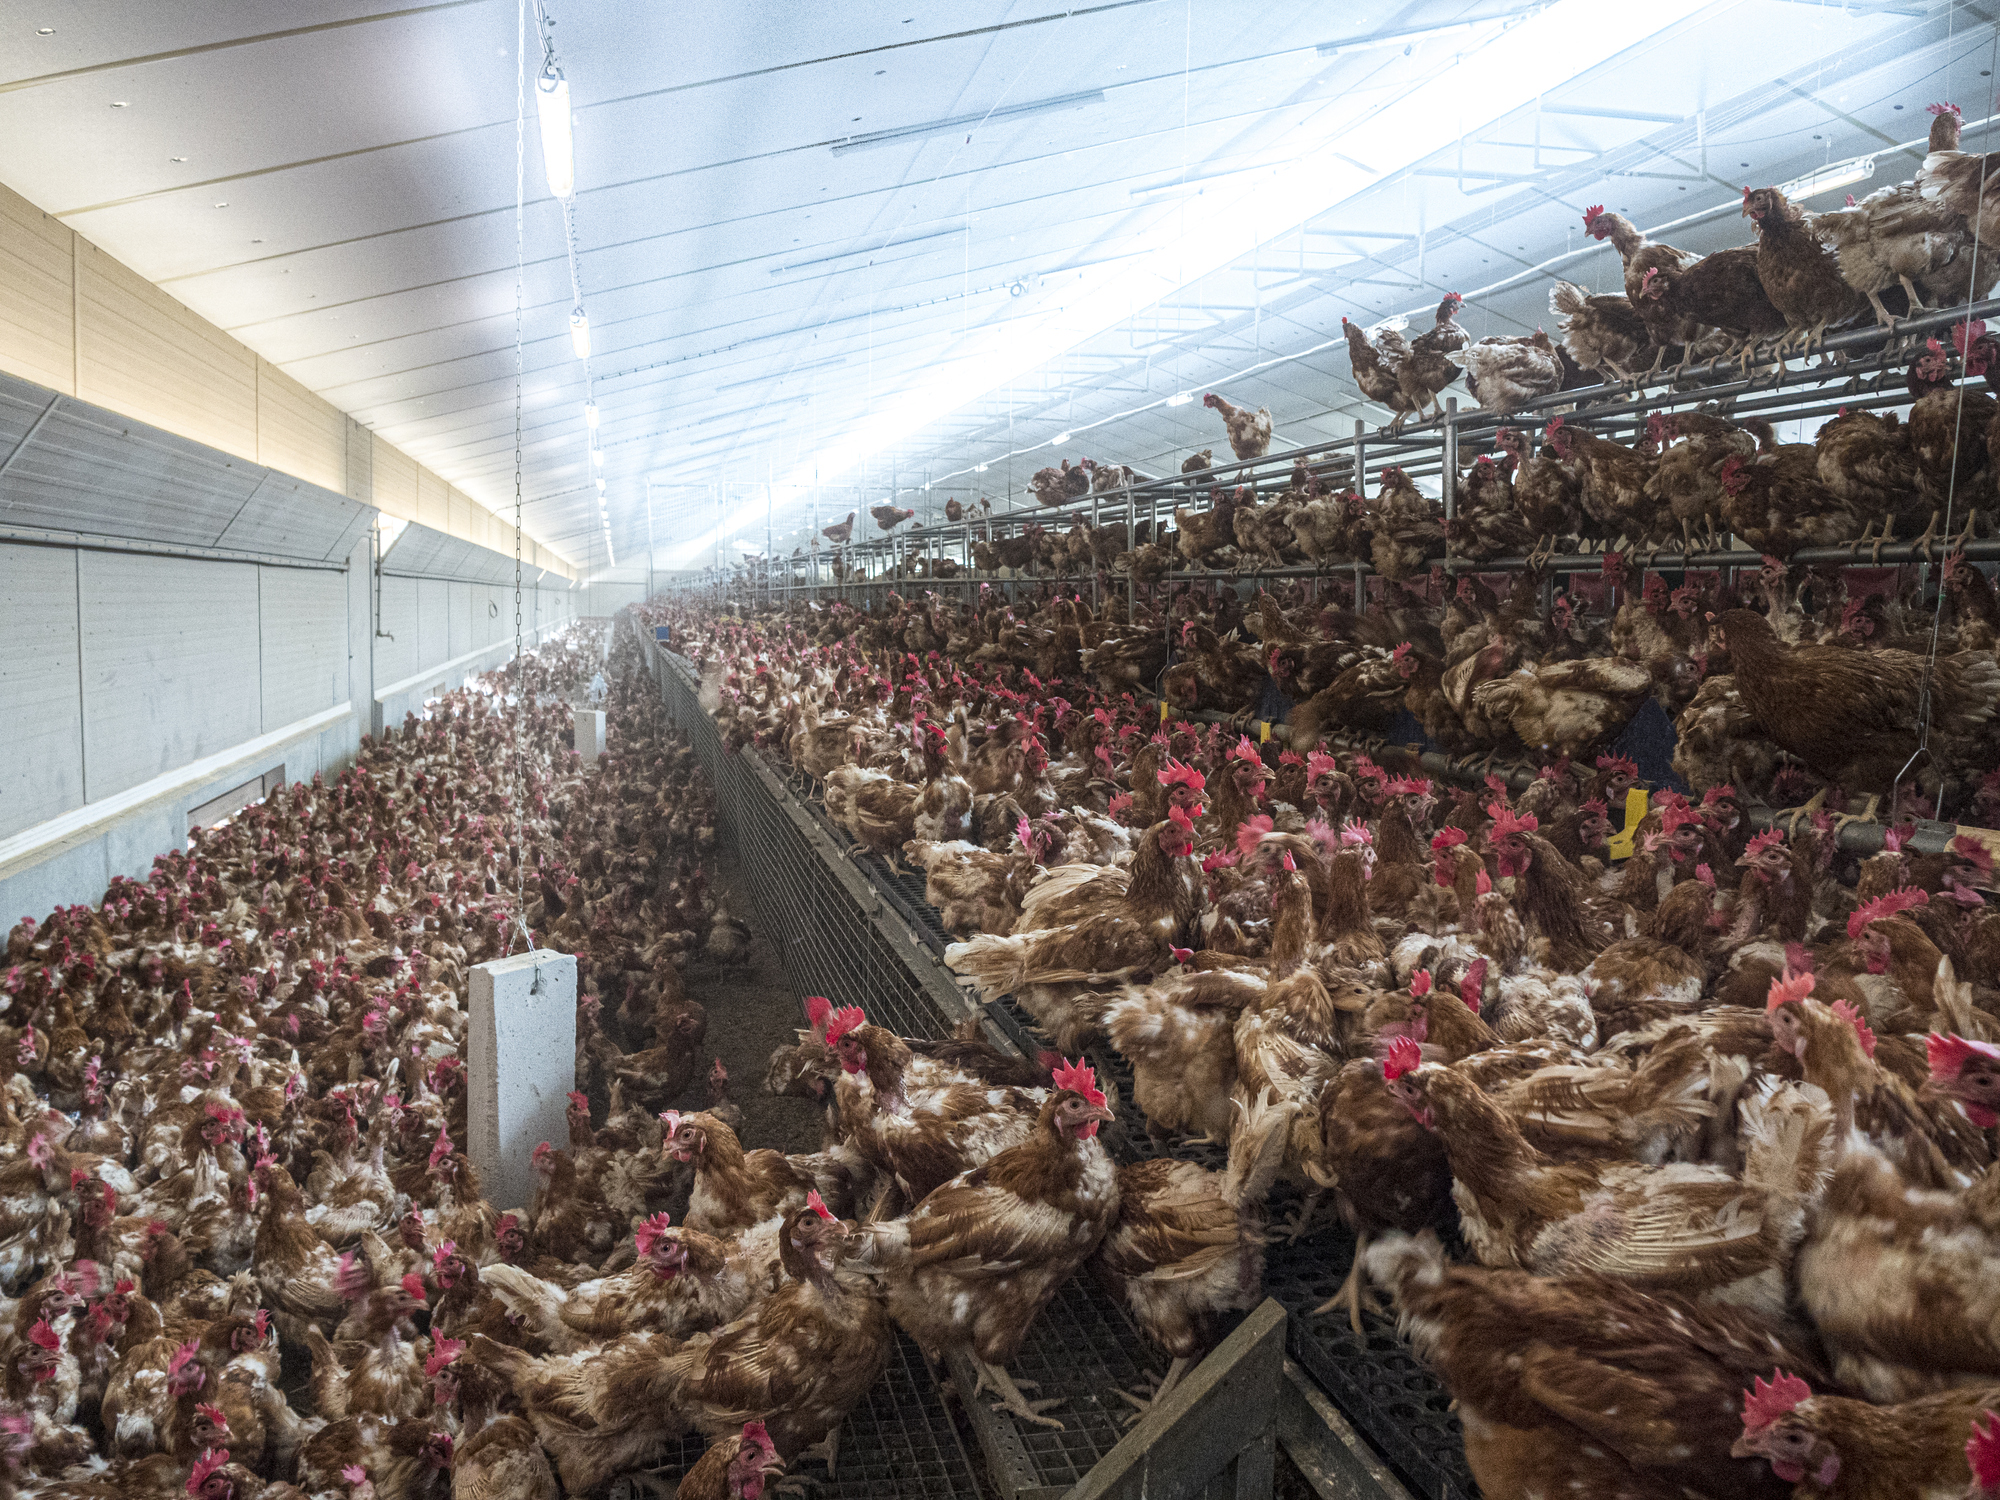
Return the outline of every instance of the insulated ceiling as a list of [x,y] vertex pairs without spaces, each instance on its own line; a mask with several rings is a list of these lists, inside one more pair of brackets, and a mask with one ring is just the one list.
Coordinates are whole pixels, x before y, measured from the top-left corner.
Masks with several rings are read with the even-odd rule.
[[[616,561],[706,561],[732,530],[761,548],[768,502],[775,535],[904,493],[1016,497],[1061,430],[1076,434],[1064,451],[1156,470],[1223,437],[1213,413],[1163,397],[1212,387],[1273,411],[1282,441],[1307,443],[1383,417],[1360,401],[1337,343],[1340,320],[1428,309],[1447,288],[1470,296],[1462,321],[1478,336],[1547,325],[1548,262],[1578,249],[1582,208],[1601,201],[1650,226],[1718,209],[1672,238],[1692,250],[1742,242],[1739,189],[1875,152],[1875,184],[1910,175],[1932,99],[1955,98],[1976,121],[1993,95],[1994,14],[1965,3],[1720,3],[1580,72],[1590,35],[1574,27],[1528,62],[1482,73],[1505,30],[1549,6],[1489,1],[1117,0],[1067,10],[1044,3],[644,6],[546,0],[549,31],[576,101],[576,239]],[[0,25],[0,178],[503,515],[515,492],[516,0],[150,3],[134,0],[17,0]],[[608,563],[582,422],[586,375],[566,336],[572,292],[562,215],[545,188],[530,103],[520,228],[524,507],[536,533],[597,569]],[[1333,203],[1258,201],[1245,253],[1144,290],[1128,312],[928,414],[942,367],[1213,228],[1290,161],[1366,134],[1373,185]],[[1599,291],[1617,286],[1616,256],[1598,246],[1554,269]],[[1398,106],[1442,79],[1455,118],[1411,120]],[[1580,26],[1630,8],[1567,5]]]

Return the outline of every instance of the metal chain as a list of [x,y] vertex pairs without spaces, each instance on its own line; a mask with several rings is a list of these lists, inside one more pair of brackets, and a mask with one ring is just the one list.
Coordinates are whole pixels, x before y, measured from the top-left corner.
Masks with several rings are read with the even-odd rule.
[[[1931,760],[1930,739],[1934,709],[1934,691],[1946,590],[1940,576],[1920,691],[1918,710],[1919,743],[1892,783],[1888,821],[1895,823],[1903,780],[1921,759]],[[1977,294],[1977,273],[1980,262],[1983,201],[1990,170],[1982,161],[1974,214],[1972,252],[1968,267],[1967,302],[1960,335],[1961,383],[1967,378],[1963,365],[1971,346],[1972,306]],[[1944,515],[1944,534],[1949,538],[1955,514],[1955,494],[1960,439],[1964,412],[1964,384],[1958,385]],[[2000,68],[2000,22],[1995,22],[1988,72]],[[1947,786],[1945,777],[1941,773],[1932,817],[1940,818]],[[1952,5],[1948,27],[1955,27],[1956,4]]]
[[[523,445],[524,192],[525,172],[526,25],[527,0],[519,0],[517,11],[516,230],[516,301],[514,323],[514,629],[515,723],[513,727],[516,878],[516,926],[529,951],[535,943],[526,921],[525,890],[526,839],[525,832],[526,777],[522,754],[529,709],[523,641],[522,564]],[[512,953],[514,933],[510,929],[507,952]]]

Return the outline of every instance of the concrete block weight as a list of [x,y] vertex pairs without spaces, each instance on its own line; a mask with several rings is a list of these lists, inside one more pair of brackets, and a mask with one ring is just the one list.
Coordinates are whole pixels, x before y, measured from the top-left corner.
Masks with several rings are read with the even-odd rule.
[[488,1199],[501,1211],[529,1207],[536,1187],[532,1153],[543,1140],[559,1148],[567,1145],[566,1096],[574,1087],[577,973],[575,956],[547,950],[537,950],[474,966],[470,978],[470,1020],[468,1040],[468,1151]]
[[574,716],[574,743],[576,751],[585,764],[593,763],[605,748],[606,732],[606,713],[601,710],[577,709]]

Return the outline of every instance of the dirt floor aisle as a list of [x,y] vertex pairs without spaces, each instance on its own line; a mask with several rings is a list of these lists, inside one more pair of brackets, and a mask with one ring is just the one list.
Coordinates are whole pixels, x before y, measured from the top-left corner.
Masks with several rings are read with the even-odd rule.
[[[778,1047],[793,1044],[797,1028],[804,1024],[799,998],[792,995],[771,936],[760,927],[733,850],[719,850],[712,888],[729,912],[747,922],[753,934],[748,966],[723,970],[699,957],[691,958],[682,974],[687,994],[704,1005],[708,1019],[706,1046],[709,1053],[723,1062],[730,1078],[730,1097],[743,1111],[742,1143],[745,1149],[771,1148],[790,1153],[818,1151],[821,1145],[821,1114],[806,1100],[771,1095],[763,1086],[770,1055]],[[699,1109],[707,1105],[706,1063],[701,1074],[676,1106],[683,1109]]]

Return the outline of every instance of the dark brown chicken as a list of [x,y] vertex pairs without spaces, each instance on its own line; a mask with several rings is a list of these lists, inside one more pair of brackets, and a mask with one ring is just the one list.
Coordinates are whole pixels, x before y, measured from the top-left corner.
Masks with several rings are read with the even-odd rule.
[[1867,314],[1867,303],[1842,277],[1837,255],[1812,232],[1803,213],[1776,187],[1744,190],[1743,216],[1752,219],[1758,235],[1757,271],[1760,283],[1774,308],[1786,319],[1788,332],[1780,348],[1796,344],[1803,354],[1823,339],[1828,327],[1837,327]]
[[1737,692],[1763,734],[1823,778],[1856,795],[1883,796],[1906,767],[1935,779],[1939,768],[1966,764],[1964,749],[2000,705],[2000,666],[1989,653],[1969,652],[1938,657],[1933,685],[1932,760],[1910,765],[1919,745],[1919,704],[1925,676],[1924,658],[1897,650],[1859,652],[1838,646],[1785,646],[1764,616],[1738,608],[1720,615],[1715,622],[1717,640],[1730,654]]

